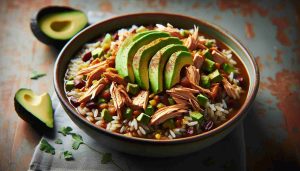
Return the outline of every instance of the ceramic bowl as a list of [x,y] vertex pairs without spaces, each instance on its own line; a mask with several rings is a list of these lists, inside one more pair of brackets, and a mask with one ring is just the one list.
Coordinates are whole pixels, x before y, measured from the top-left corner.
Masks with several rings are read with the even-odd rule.
[[[54,73],[54,82],[55,90],[63,107],[73,122],[77,125],[86,133],[100,143],[108,147],[119,151],[136,155],[158,157],[166,157],[186,154],[197,151],[210,145],[220,140],[230,133],[236,126],[242,122],[246,115],[248,110],[255,98],[258,89],[259,79],[259,71],[254,59],[246,48],[231,34],[221,28],[202,20],[183,15],[163,13],[138,13],[115,17],[92,25],[81,31],[66,44],[60,53],[55,64]],[[195,25],[199,26],[199,30],[215,39],[224,43],[234,51],[241,59],[248,72],[250,85],[248,93],[245,102],[238,111],[237,114],[220,126],[205,133],[189,137],[171,140],[162,140],[146,139],[124,136],[120,134],[109,132],[102,128],[97,127],[80,116],[69,102],[64,91],[64,77],[66,70],[71,58],[83,47],[83,45],[108,32],[113,32],[119,29],[131,27],[133,25],[154,25],[158,23],[165,24],[169,23],[178,28],[191,29]]]

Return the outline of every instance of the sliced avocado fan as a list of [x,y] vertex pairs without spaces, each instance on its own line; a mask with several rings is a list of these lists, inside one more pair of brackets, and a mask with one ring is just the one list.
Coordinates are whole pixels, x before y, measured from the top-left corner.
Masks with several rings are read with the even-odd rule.
[[149,88],[149,83],[148,68],[150,59],[154,56],[156,52],[160,50],[162,48],[170,44],[182,44],[182,41],[175,37],[167,37],[163,38],[159,38],[151,42],[147,45],[145,45],[138,50],[133,59],[133,61],[132,65],[136,82],[142,89],[148,90]]
[[44,93],[41,95],[37,95],[31,90],[22,88],[17,91],[14,98],[15,108],[16,111],[21,118],[26,121],[30,123],[38,128],[43,130],[46,129],[53,128],[54,124],[53,115],[52,103],[50,97],[48,93]]
[[138,50],[138,49],[156,39],[164,37],[169,37],[170,35],[169,34],[165,32],[155,31],[147,31],[149,32],[141,36],[140,34],[144,33],[143,32],[136,35],[134,35],[139,37],[134,38],[130,38],[127,43],[123,43],[119,49],[119,52],[117,53],[116,60],[116,68],[118,72],[118,74],[122,76],[123,78],[127,79],[131,82],[134,83],[135,79],[132,67],[132,61],[134,56]]
[[163,91],[163,82],[164,68],[166,63],[172,54],[178,51],[188,51],[188,48],[185,46],[178,44],[169,44],[171,45],[166,46],[160,50],[154,55],[150,61],[149,66],[149,78],[151,89],[153,93],[159,93],[159,92]]

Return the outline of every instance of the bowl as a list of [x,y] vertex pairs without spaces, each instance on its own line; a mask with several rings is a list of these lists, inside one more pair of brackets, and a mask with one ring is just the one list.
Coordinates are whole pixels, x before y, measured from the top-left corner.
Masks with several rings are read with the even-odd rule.
[[[55,90],[64,109],[74,123],[87,134],[101,144],[113,149],[123,152],[141,156],[162,157],[168,157],[186,154],[197,151],[210,145],[220,140],[230,133],[236,126],[242,122],[255,98],[258,89],[259,81],[259,71],[254,59],[246,48],[231,34],[221,28],[202,20],[183,15],[164,13],[135,13],[116,17],[91,25],[74,36],[64,47],[60,53],[56,61],[54,71],[54,82]],[[158,140],[133,137],[128,137],[117,133],[109,132],[102,128],[97,127],[83,118],[79,116],[74,108],[68,101],[64,88],[64,76],[70,60],[82,47],[86,43],[95,39],[108,32],[113,32],[119,29],[131,27],[133,25],[153,25],[157,23],[164,24],[169,23],[178,28],[190,29],[195,25],[199,26],[199,30],[215,39],[224,43],[234,51],[241,59],[249,75],[249,90],[245,102],[238,111],[237,114],[218,127],[202,134],[184,138],[169,140]]]

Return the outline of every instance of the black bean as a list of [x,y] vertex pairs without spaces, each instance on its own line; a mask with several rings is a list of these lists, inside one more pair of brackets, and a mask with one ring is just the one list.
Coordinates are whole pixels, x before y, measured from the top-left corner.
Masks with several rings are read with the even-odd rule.
[[212,129],[214,125],[213,121],[207,121],[204,125],[204,130],[207,131],[211,130]]
[[193,135],[194,133],[194,128],[193,127],[189,127],[187,131],[188,136],[189,135]]
[[81,79],[74,79],[74,87],[79,89],[85,86],[85,82]]
[[78,107],[80,104],[77,100],[76,98],[72,97],[70,99],[71,104],[75,107]]
[[86,106],[86,107],[90,109],[94,109],[97,108],[97,104],[95,102],[91,101],[87,103]]
[[92,56],[91,52],[89,52],[85,53],[82,57],[82,61],[86,62],[87,61],[92,57]]

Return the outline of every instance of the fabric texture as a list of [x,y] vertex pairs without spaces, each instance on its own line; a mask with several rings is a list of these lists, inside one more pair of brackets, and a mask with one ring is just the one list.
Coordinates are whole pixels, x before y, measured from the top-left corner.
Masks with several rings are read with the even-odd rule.
[[[98,143],[78,128],[71,120],[62,108],[56,95],[52,95],[52,100],[54,111],[55,126],[53,135],[42,137],[45,139],[55,148],[55,156],[44,152],[39,149],[40,143],[37,146],[33,155],[29,168],[29,170],[108,170],[121,170],[111,163],[105,164],[101,164],[102,155],[92,150],[85,145],[81,145],[78,150],[72,150],[72,139],[71,135],[65,136],[57,132],[62,127],[69,126],[73,128],[72,132],[80,134],[83,138],[84,142],[93,148],[104,153],[105,152],[111,153],[114,161],[116,163],[124,170],[138,171],[141,170],[188,170],[192,169],[203,170],[239,170],[245,170],[245,149],[243,125],[239,125],[235,130],[219,142],[197,152],[187,155],[168,158],[152,158],[136,156],[118,152],[107,148]],[[73,154],[74,160],[68,161],[65,160],[62,153],[60,153],[66,150],[71,151]],[[55,144],[56,138],[60,138],[63,142],[63,144]]]

